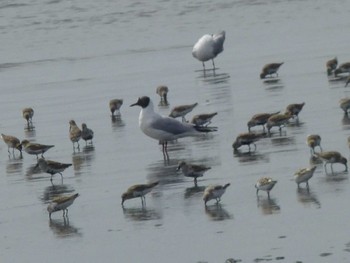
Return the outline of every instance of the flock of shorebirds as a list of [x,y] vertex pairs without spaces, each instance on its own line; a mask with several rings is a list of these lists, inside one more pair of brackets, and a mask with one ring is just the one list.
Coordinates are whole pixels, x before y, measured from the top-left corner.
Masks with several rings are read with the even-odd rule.
[[[169,141],[174,141],[180,138],[191,136],[199,136],[204,133],[217,131],[217,127],[209,126],[213,117],[217,115],[217,112],[196,115],[189,121],[184,117],[199,104],[182,105],[174,107],[168,116],[162,116],[154,111],[154,105],[149,97],[143,96],[135,103],[129,106],[140,106],[139,125],[142,132],[148,136],[158,141],[162,145],[163,158],[169,160],[167,145]],[[240,147],[248,145],[248,151],[252,152],[251,145],[256,149],[255,142],[262,138],[271,136],[271,129],[277,127],[281,133],[284,126],[292,119],[298,123],[298,117],[304,106],[304,102],[287,105],[285,112],[261,113],[256,114],[247,122],[248,132],[239,134],[232,145],[234,151],[238,152]],[[3,141],[7,144],[9,156],[15,157],[15,150],[18,150],[22,159],[22,150],[31,155],[37,155],[37,165],[43,172],[51,175],[51,181],[54,174],[60,174],[63,183],[62,172],[73,164],[46,160],[43,155],[46,151],[55,146],[36,143],[25,140],[20,141],[16,136],[1,134]],[[217,34],[206,34],[197,41],[193,48],[192,56],[203,63],[203,72],[210,70],[215,71],[214,58],[223,51],[223,46],[225,39],[225,30]],[[316,134],[311,134],[306,139],[311,155],[323,161],[325,172],[329,163],[333,174],[333,163],[340,163],[344,165],[347,172],[347,159],[336,151],[322,151],[321,144],[321,137]],[[84,122],[80,129],[74,120],[69,120],[70,128],[69,137],[73,145],[73,151],[80,150],[79,140],[82,139],[91,144],[95,133]],[[140,197],[143,207],[145,203],[145,195],[160,183],[152,182],[147,184],[139,184],[129,187],[126,192],[121,195],[123,207],[125,200]],[[64,217],[68,215],[68,208],[80,194],[76,193],[72,195],[53,198],[47,208],[50,220],[53,212],[62,210]],[[189,163],[185,161],[180,161],[176,170],[182,170],[184,176],[193,178],[195,186],[197,186],[197,178],[202,177],[205,172],[212,168],[204,165]],[[345,86],[350,83],[350,76],[344,77],[343,73],[350,73],[350,62],[344,63],[338,66],[337,57],[326,62],[327,74],[346,79]],[[210,185],[204,190],[203,199],[206,207],[208,201],[213,200],[219,203],[223,194],[230,183],[223,185]],[[299,189],[301,183],[305,183],[308,190],[309,188],[308,180],[314,175],[316,166],[301,169],[295,173],[295,181]],[[261,190],[266,192],[270,199],[270,192],[278,181],[268,177],[262,177],[255,183],[256,195]],[[278,76],[278,70],[284,63],[269,63],[263,67],[260,75],[260,79],[272,79]],[[113,99],[108,103],[112,118],[121,118],[120,109],[123,104],[123,99]],[[159,105],[168,105],[167,95],[169,91],[168,86],[160,86],[155,90],[161,99]],[[33,108],[25,108],[22,112],[28,129],[34,128],[32,120],[34,113]],[[340,100],[340,106],[347,115],[350,106],[350,97]],[[213,69],[206,69],[204,61],[212,60]],[[262,132],[252,132],[253,127],[262,126]],[[175,119],[182,117],[182,122]],[[317,146],[319,151],[314,151]],[[348,141],[350,146],[350,135]]]

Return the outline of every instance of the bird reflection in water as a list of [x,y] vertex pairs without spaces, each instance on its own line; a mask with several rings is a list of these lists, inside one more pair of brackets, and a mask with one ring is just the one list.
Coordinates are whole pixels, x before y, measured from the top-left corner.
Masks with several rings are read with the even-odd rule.
[[298,188],[297,191],[297,197],[299,202],[305,206],[316,205],[317,208],[321,208],[321,204],[316,195],[310,189],[306,188]]
[[25,136],[27,139],[31,139],[35,140],[36,135],[36,131],[34,126],[29,128],[26,125],[24,129]]
[[283,89],[284,87],[284,85],[280,78],[266,78],[268,79],[264,79],[263,83],[266,89],[266,90],[273,91],[279,91]]
[[81,170],[82,168],[87,166],[91,166],[91,162],[94,160],[95,156],[95,149],[93,145],[86,145],[88,146],[84,146],[81,152],[76,152],[72,154],[72,158],[73,168],[76,176],[81,174]]
[[215,70],[209,69],[202,71],[204,70],[200,70],[203,74],[198,77],[200,80],[201,78],[203,82],[209,84],[221,84],[229,82],[230,76],[228,73],[217,73],[218,68]]
[[233,219],[233,215],[229,214],[222,206],[220,203],[216,203],[214,204],[205,206],[205,211],[209,218],[214,221],[220,221],[229,219]]
[[256,162],[258,161],[269,162],[269,159],[267,154],[263,154],[256,152],[243,152],[239,150],[233,150],[233,157],[237,157],[239,161],[239,162],[244,163]]
[[69,220],[68,215],[60,219],[53,219],[49,220],[49,227],[58,238],[62,238],[75,236],[80,237],[82,236],[82,233],[80,233],[79,229],[70,224]]
[[257,207],[260,208],[263,215],[268,215],[275,214],[280,212],[280,206],[278,205],[277,204],[275,199],[273,198],[265,198],[257,197]]
[[193,186],[195,187],[190,187],[185,189],[184,198],[187,199],[197,195],[201,197],[202,196],[204,191],[206,187],[207,186]]
[[19,159],[9,159],[7,162],[6,167],[6,171],[7,175],[17,174],[21,174],[23,169],[23,163],[22,158],[17,158]]
[[112,115],[111,118],[111,122],[113,131],[115,131],[125,126],[125,122],[122,120],[121,115]]
[[156,210],[151,208],[147,208],[146,206],[141,206],[143,207],[133,208],[127,208],[123,207],[123,213],[126,219],[129,219],[133,221],[141,221],[158,220],[162,218],[161,214],[157,211]]
[[63,184],[59,185],[52,185],[45,188],[43,194],[41,198],[42,202],[47,203],[51,201],[54,197],[60,196],[66,194],[70,194],[76,191],[75,190],[75,189],[69,185]]

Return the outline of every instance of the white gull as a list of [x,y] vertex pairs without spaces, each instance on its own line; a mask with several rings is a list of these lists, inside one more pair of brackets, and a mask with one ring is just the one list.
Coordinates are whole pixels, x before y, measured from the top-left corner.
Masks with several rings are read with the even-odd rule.
[[223,51],[223,46],[225,39],[225,31],[221,31],[220,33],[216,34],[207,34],[201,37],[196,43],[193,48],[192,53],[193,57],[194,57],[200,61],[201,61],[203,65],[203,69],[205,70],[205,66],[204,62],[210,60],[211,58],[213,65],[213,69],[215,70],[214,58],[220,53]]
[[148,136],[159,141],[162,145],[163,154],[168,158],[167,149],[167,142],[170,141],[177,140],[175,139],[191,136],[195,136],[199,135],[204,132],[210,132],[218,130],[216,127],[202,127],[187,123],[183,123],[175,119],[168,117],[162,116],[154,111],[154,107],[152,102],[149,97],[145,96],[140,97],[136,103],[129,105],[134,106],[138,105],[142,108],[139,117],[139,125],[141,130]]

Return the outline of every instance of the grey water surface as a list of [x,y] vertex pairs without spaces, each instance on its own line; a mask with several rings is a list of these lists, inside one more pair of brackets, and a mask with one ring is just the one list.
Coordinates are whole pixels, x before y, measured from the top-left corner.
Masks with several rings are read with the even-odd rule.
[[[46,159],[74,164],[63,173],[63,184],[59,175],[55,175],[51,185],[49,176],[34,169],[37,157],[23,153],[23,159],[9,157],[5,143],[0,143],[0,230],[0,262],[224,262],[229,259],[245,262],[350,262],[349,216],[350,185],[348,173],[342,173],[342,165],[334,165],[335,175],[326,174],[321,163],[310,181],[310,191],[298,190],[293,178],[294,171],[310,165],[310,152],[305,142],[307,134],[321,134],[323,150],[336,150],[349,157],[347,138],[350,134],[350,120],[339,107],[339,100],[350,95],[344,81],[327,77],[325,62],[337,55],[339,63],[350,61],[349,41],[350,5],[346,0],[324,1],[299,0],[195,1],[119,1],[5,0],[0,2],[0,76],[1,104],[0,132],[45,144],[56,145],[45,154]],[[138,127],[139,107],[128,107],[144,94],[152,98],[157,112],[167,116],[173,106],[199,102],[189,117],[201,113],[219,112],[211,122],[219,131],[201,137],[180,139],[169,145],[170,162],[164,161],[159,143],[144,135]],[[238,134],[247,131],[246,123],[254,113],[283,111],[288,104],[306,102],[297,122],[293,121],[280,134],[275,129],[271,138],[265,138],[257,142],[257,150],[249,154],[243,146],[236,154],[232,149],[232,143]],[[226,30],[225,50],[214,60],[218,70],[203,73],[201,63],[191,56],[192,46],[203,34],[216,32]],[[84,122],[95,132],[93,146],[81,141],[80,151],[74,151],[68,136],[69,123],[73,118],[79,126]],[[120,196],[130,185],[157,181],[161,182],[146,198],[146,206],[142,208],[140,199],[127,200],[122,209]],[[46,208],[48,203],[55,195],[77,193],[81,194],[69,209],[68,219],[63,219],[61,212],[54,213],[50,222]],[[180,160],[211,166],[195,187],[192,180],[175,171]],[[212,200],[205,209],[202,197],[206,185],[231,183],[218,207]],[[271,62],[284,62],[277,79],[266,82],[258,79],[262,65]],[[269,176],[279,181],[267,199],[266,193],[260,191],[258,199],[253,185],[260,176]],[[124,99],[120,118],[111,119],[108,103],[113,98]],[[20,112],[25,107],[32,107],[35,111],[33,119],[34,129],[28,130]],[[169,86],[168,106],[158,106],[160,99],[155,92],[158,85]]]

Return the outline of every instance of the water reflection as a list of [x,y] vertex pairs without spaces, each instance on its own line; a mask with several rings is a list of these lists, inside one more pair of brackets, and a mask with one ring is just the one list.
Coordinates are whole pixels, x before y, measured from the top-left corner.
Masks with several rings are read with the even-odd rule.
[[160,108],[165,109],[169,109],[170,103],[168,101],[160,100],[158,106]]
[[52,185],[45,188],[43,194],[41,198],[41,202],[46,203],[50,202],[53,198],[66,194],[75,192],[75,190],[72,186],[64,184],[60,184],[62,185]]
[[69,221],[69,220],[68,216],[67,216],[60,219],[53,219],[49,220],[49,227],[58,238],[75,237],[81,237],[82,235],[79,231],[79,229],[73,226]]
[[34,126],[29,128],[26,125],[24,129],[25,137],[30,140],[34,140],[34,139],[36,136],[36,131]]
[[112,116],[111,117],[111,122],[113,131],[115,131],[126,125],[124,121],[122,120],[121,115],[114,115]]
[[[26,178],[29,180],[33,180],[42,179],[44,174],[40,168],[37,164],[31,164],[26,170]],[[39,174],[42,176],[35,176]]]
[[293,136],[286,136],[284,137],[279,137],[271,138],[271,141],[272,145],[278,146],[295,145],[295,137]]
[[281,79],[279,78],[275,78],[274,77],[270,78],[264,79],[263,83],[266,89],[266,90],[275,91],[279,91],[284,88],[284,85]]
[[220,221],[229,219],[233,219],[233,215],[229,214],[222,206],[220,203],[215,203],[217,204],[210,205],[205,206],[205,211],[209,218],[214,221]]
[[270,162],[268,154],[264,154],[257,152],[242,152],[239,150],[233,150],[233,156],[238,158],[238,161],[242,163],[248,163],[260,161],[267,162]]
[[170,184],[179,183],[184,181],[184,176],[180,173],[176,171],[176,170],[179,160],[174,159],[170,159],[165,166],[164,161],[158,161],[149,165],[147,169],[148,171],[147,179],[151,182],[158,181],[163,185],[166,184]]
[[6,171],[7,175],[18,174],[22,174],[23,166],[23,159],[21,158],[17,158],[19,159],[9,159],[7,162],[6,167]]
[[81,174],[81,170],[83,167],[87,167],[91,166],[91,162],[95,159],[95,149],[93,145],[86,145],[88,146],[84,146],[81,152],[76,152],[72,154],[72,162],[75,175],[79,175]]
[[207,186],[193,186],[195,187],[190,187],[185,189],[184,198],[187,199],[195,195],[199,195],[203,193],[206,187]]
[[161,214],[157,211],[154,209],[148,208],[144,206],[143,206],[139,208],[127,208],[123,207],[123,213],[126,219],[129,219],[133,221],[142,221],[157,220],[162,218]]
[[350,118],[348,114],[344,114],[342,120],[342,124],[344,127],[342,128],[346,130],[350,129]]
[[260,208],[263,215],[268,215],[275,214],[280,212],[280,206],[278,205],[277,204],[275,199],[266,197],[266,198],[257,197],[257,207]]
[[308,206],[311,204],[317,205],[316,206],[317,208],[321,208],[321,204],[316,195],[314,192],[310,191],[310,189],[306,188],[299,188],[298,187],[297,192],[298,201],[302,204],[306,206]]
[[216,70],[210,69],[202,70],[198,71],[202,73],[203,74],[198,77],[200,80],[201,78],[204,83],[213,84],[221,84],[229,82],[230,76],[228,73],[217,73],[218,68],[214,69]]

